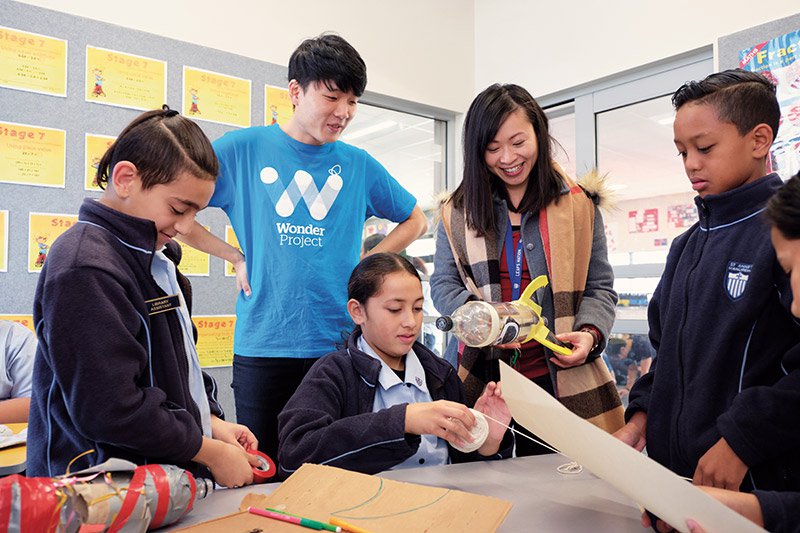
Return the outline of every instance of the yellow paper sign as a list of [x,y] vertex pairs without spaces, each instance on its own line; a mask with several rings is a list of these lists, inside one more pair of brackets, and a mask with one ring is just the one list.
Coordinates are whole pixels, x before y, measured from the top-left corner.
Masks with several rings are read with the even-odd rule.
[[33,321],[33,315],[28,314],[28,315],[1,314],[0,314],[0,320],[5,320],[19,323],[27,328],[31,331],[35,333],[35,329]]
[[7,272],[8,252],[8,238],[9,216],[9,210],[0,210],[0,272]]
[[271,125],[277,123],[284,126],[294,114],[293,106],[287,89],[268,85],[265,85],[265,125]]
[[36,126],[6,122],[0,122],[0,182],[65,188],[66,133],[64,130],[45,128]]
[[67,41],[37,34],[0,26],[0,86],[27,91],[66,97],[67,47]]
[[183,114],[194,119],[242,127],[249,127],[251,123],[250,111],[251,107],[251,81],[244,79],[214,72],[183,66]]
[[78,219],[77,215],[71,215],[47,213],[34,213],[29,213],[28,268],[28,272],[40,272],[46,260],[47,255],[53,243],[63,232],[76,223]]
[[96,181],[96,175],[99,164],[104,154],[116,139],[116,137],[96,134],[86,133],[85,138],[85,173],[84,186],[85,190],[102,191]]
[[166,62],[154,59],[91,46],[87,46],[86,58],[85,101],[142,110],[160,109],[166,102],[167,87],[166,70]]
[[208,367],[231,366],[233,358],[233,342],[236,319],[235,315],[195,315],[192,319],[198,331],[197,351],[201,367]]
[[[187,276],[209,276],[210,268],[210,258],[209,254],[200,251],[187,244],[180,242],[183,251],[180,264],[180,271]],[[210,227],[203,225],[206,230],[210,230]]]
[[[238,240],[233,230],[232,226],[226,224],[225,229],[225,242],[237,249],[241,250]],[[235,271],[232,263],[225,261],[225,276],[230,277],[235,277]]]

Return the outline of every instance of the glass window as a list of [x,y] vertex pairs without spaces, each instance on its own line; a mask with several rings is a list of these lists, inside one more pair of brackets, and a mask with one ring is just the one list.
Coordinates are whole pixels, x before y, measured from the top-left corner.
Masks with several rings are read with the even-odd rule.
[[[422,264],[416,264],[423,280],[423,290],[426,300],[424,308],[424,323],[421,341],[431,348],[443,355],[444,335],[432,324],[439,315],[430,302],[429,287],[429,277],[433,270],[433,260],[435,245],[432,233],[432,220],[440,191],[445,188],[447,122],[404,112],[361,103],[355,117],[342,137],[343,141],[365,150],[384,166],[397,181],[417,199],[417,203],[429,217],[429,233],[409,245],[406,250],[409,257],[419,257]],[[372,217],[365,224],[363,238],[377,234],[387,235],[397,224]]]
[[671,242],[698,219],[693,200],[695,195],[689,185],[680,159],[674,146],[672,126],[674,112],[668,95],[596,114],[598,169],[609,176],[610,188],[614,191],[617,209],[607,214],[605,220],[609,251],[615,265],[664,263]]
[[569,176],[576,177],[576,128],[574,108],[573,103],[569,103],[558,106],[547,108],[546,112],[549,119],[549,128],[551,136],[555,142],[553,148],[553,158]]
[[444,186],[446,123],[430,118],[361,103],[355,117],[343,135],[341,140],[365,150],[377,160],[397,179],[399,183],[416,197],[419,205],[424,211],[432,208],[435,202],[435,193]]
[[[631,265],[663,265],[673,239],[682,233],[698,219],[693,200],[695,195],[690,187],[673,141],[672,125],[675,114],[668,95],[601,112],[596,115],[597,159],[599,172],[608,173],[610,188],[614,192],[616,208],[604,214],[610,262],[616,267]],[[617,308],[617,319],[619,326],[626,321],[645,321],[647,305],[659,281],[658,277],[616,277],[615,286],[620,298]]]

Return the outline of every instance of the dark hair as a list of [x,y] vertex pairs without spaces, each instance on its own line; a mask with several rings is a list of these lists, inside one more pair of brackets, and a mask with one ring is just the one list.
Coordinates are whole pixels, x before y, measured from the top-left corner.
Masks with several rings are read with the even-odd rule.
[[363,94],[367,82],[366,67],[365,63],[357,51],[341,36],[334,34],[323,34],[315,38],[304,40],[292,54],[289,60],[288,71],[288,79],[297,81],[305,91],[310,83],[319,82],[327,84],[331,82],[335,83],[337,88],[344,92],[352,92],[357,98]]
[[[518,212],[537,212],[560,197],[562,179],[553,166],[551,159],[551,140],[548,127],[548,120],[543,110],[527,90],[517,85],[509,84],[504,85],[494,84],[483,91],[472,102],[465,118],[463,135],[464,169],[463,180],[453,193],[452,200],[455,207],[464,209],[467,225],[481,236],[496,233],[499,225],[491,198],[496,193],[507,202],[509,208]],[[491,172],[485,161],[486,149],[507,117],[518,109],[523,110],[533,127],[538,147],[537,159],[531,171],[527,187],[519,206],[511,205],[503,181]]]
[[780,109],[776,94],[776,88],[769,80],[760,74],[740,69],[731,69],[712,74],[701,81],[690,81],[681,86],[672,97],[673,106],[677,110],[689,102],[711,105],[721,121],[732,123],[741,135],[745,135],[759,124],[764,123],[772,128],[773,137],[777,136],[780,117]]
[[354,299],[363,305],[370,298],[379,292],[383,284],[384,278],[391,273],[404,271],[420,280],[420,276],[412,264],[406,259],[396,253],[376,253],[366,257],[360,261],[351,274],[348,283],[348,300]]
[[788,180],[780,190],[769,200],[764,215],[769,222],[775,227],[788,239],[800,239],[800,171],[798,174]]
[[200,179],[214,182],[219,171],[219,163],[209,140],[197,124],[165,106],[160,110],[149,111],[140,115],[126,127],[104,154],[98,166],[96,178],[98,184],[103,190],[111,178],[115,165],[121,161],[128,161],[135,165],[142,183],[143,190],[158,184],[167,184],[176,179],[181,171],[185,171]]
[[367,237],[363,240],[362,247],[363,253],[368,253],[384,240],[387,236],[379,233],[375,233]]

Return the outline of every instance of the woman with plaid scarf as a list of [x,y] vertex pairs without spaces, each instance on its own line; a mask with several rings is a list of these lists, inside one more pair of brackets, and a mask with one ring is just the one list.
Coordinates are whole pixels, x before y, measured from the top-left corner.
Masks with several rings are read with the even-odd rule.
[[[531,280],[545,273],[551,284],[536,295],[548,325],[560,339],[575,346],[571,356],[557,355],[535,341],[519,346],[481,348],[459,347],[455,338],[447,348],[446,359],[458,365],[469,403],[475,401],[486,382],[499,379],[498,358],[505,361],[559,399],[574,412],[611,432],[622,425],[622,407],[612,379],[604,365],[593,364],[603,349],[614,319],[617,296],[613,289],[613,272],[607,258],[607,250],[597,191],[574,182],[552,161],[547,115],[522,86],[494,84],[475,97],[464,122],[464,176],[462,182],[442,205],[441,223],[437,231],[434,273],[431,278],[432,299],[438,311],[447,315],[472,298],[495,302],[516,300]],[[538,446],[517,440],[517,456],[544,453]],[[602,179],[594,179],[595,185],[602,185]]]

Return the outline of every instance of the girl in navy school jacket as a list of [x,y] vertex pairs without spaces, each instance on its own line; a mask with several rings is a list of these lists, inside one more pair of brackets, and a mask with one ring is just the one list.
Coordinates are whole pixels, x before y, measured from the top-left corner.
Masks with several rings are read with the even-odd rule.
[[[279,417],[279,476],[286,477],[305,463],[323,464],[371,474],[397,467],[424,466],[510,455],[510,437],[504,439],[511,416],[502,397],[499,384],[490,383],[474,408],[490,416],[487,441],[474,453],[462,453],[452,447],[472,442],[470,431],[476,423],[475,417],[465,405],[462,385],[451,365],[416,341],[422,322],[422,288],[418,272],[407,260],[396,254],[378,253],[367,257],[354,269],[348,284],[348,311],[357,326],[342,349],[321,358],[311,369]],[[502,454],[497,453],[505,443]]]

